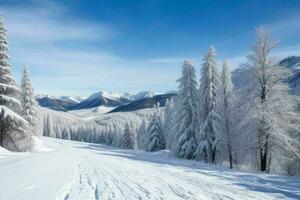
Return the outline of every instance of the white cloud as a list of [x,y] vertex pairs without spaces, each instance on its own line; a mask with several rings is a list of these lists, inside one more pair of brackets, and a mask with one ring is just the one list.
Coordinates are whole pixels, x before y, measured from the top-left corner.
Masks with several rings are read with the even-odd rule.
[[80,48],[72,49],[64,47],[64,41],[83,44],[87,42],[99,41],[112,39],[118,35],[114,29],[99,22],[89,22],[73,17],[71,21],[65,18],[64,14],[69,12],[66,8],[59,4],[48,1],[36,1],[37,5],[29,7],[0,7],[0,11],[6,19],[9,40],[11,45],[10,52],[14,65],[13,69],[19,79],[23,65],[28,65],[32,73],[32,79],[37,93],[45,93],[53,95],[87,95],[96,90],[106,90],[117,91],[121,90],[135,92],[138,90],[155,90],[159,91],[173,89],[177,74],[177,70],[168,71],[168,69],[179,68],[179,66],[162,60],[154,64],[146,60],[129,60],[118,56],[108,52],[97,50],[81,50]]
[[0,7],[0,13],[5,16],[6,20],[7,29],[9,30],[10,38],[20,41],[24,40],[28,42],[37,43],[53,42],[71,40],[99,40],[108,39],[116,35],[116,32],[109,27],[103,24],[99,23],[94,23],[83,21],[77,18],[69,19],[65,16],[68,11],[58,4],[51,4],[51,6],[43,4],[38,4],[38,7]]
[[[139,90],[152,90],[160,92],[176,89],[177,85],[176,80],[179,77],[182,63],[185,58],[181,57],[161,57],[149,59],[128,59],[103,50],[95,50],[80,49],[80,45],[97,41],[97,44],[101,45],[101,41],[112,40],[120,34],[115,28],[101,22],[95,22],[79,20],[79,17],[71,17],[70,19],[64,16],[72,16],[67,8],[51,1],[37,1],[36,5],[29,7],[4,7],[0,6],[0,11],[6,18],[11,54],[14,66],[14,71],[19,78],[24,64],[28,65],[32,73],[32,79],[37,93],[43,93],[53,95],[88,95],[92,92],[100,90],[137,92]],[[245,49],[246,53],[242,52],[238,55],[233,55],[228,58],[231,69],[234,69],[242,63],[246,61],[246,56],[248,49]],[[296,45],[279,49],[275,52],[282,57],[290,55],[300,55],[299,46]],[[272,25],[272,31],[282,32],[297,25],[296,21],[288,22],[286,26],[284,21],[278,24]],[[191,58],[191,59],[197,70],[199,76],[199,71],[202,61],[202,56]],[[241,38],[235,37],[221,43],[218,48],[222,49],[234,40]],[[79,46],[75,49],[67,48],[64,44],[66,41]]]
[[[276,21],[270,24],[266,25],[266,27],[270,29],[272,34],[273,34],[277,37],[280,37],[277,39],[284,39],[289,38],[295,36],[299,36],[300,28],[299,23],[300,19],[300,15],[297,13],[298,14],[293,14],[286,17],[279,21]],[[298,40],[297,42],[299,42]]]

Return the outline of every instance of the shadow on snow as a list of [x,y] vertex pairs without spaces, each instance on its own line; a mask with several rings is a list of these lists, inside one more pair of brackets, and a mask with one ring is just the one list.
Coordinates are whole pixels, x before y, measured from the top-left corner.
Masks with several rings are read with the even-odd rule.
[[300,199],[300,194],[299,190],[300,186],[300,177],[294,177],[275,175],[270,175],[261,173],[253,172],[249,173],[230,169],[218,166],[195,161],[196,160],[185,160],[173,157],[170,152],[162,151],[152,153],[143,151],[131,150],[127,150],[100,144],[95,144],[87,143],[87,146],[76,146],[76,148],[86,149],[91,150],[95,153],[103,155],[116,157],[121,158],[129,159],[135,161],[154,164],[158,166],[166,168],[171,167],[177,167],[181,168],[186,172],[200,173],[209,176],[217,178],[221,180],[230,181],[232,184],[243,187],[248,190],[251,190],[259,192],[266,193],[278,194],[279,199],[283,195],[287,198]]

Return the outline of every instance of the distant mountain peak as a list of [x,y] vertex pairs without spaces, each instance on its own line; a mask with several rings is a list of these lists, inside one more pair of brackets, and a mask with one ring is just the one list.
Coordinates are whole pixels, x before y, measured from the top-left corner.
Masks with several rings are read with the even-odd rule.
[[152,97],[156,95],[157,94],[151,91],[142,91],[132,96],[133,101],[134,100],[138,100],[140,99]]
[[56,110],[63,111],[85,109],[92,108],[101,106],[110,107],[116,107],[123,106],[129,104],[133,102],[139,102],[144,104],[140,106],[136,105],[134,109],[149,107],[153,107],[152,103],[157,103],[155,102],[160,101],[160,103],[164,103],[165,99],[177,93],[173,91],[166,93],[166,96],[162,95],[162,96],[152,91],[142,91],[135,94],[131,94],[127,92],[119,93],[121,92],[114,92],[100,91],[92,94],[87,98],[84,99],[80,97],[64,96],[59,97],[55,97],[47,95],[37,95],[37,100],[41,106],[50,108]]

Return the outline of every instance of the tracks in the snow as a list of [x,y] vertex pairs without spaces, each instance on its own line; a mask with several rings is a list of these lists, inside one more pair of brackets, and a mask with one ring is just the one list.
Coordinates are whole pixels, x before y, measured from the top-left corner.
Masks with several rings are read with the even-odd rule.
[[56,198],[58,200],[74,200],[78,199],[99,200],[99,188],[98,183],[99,177],[96,171],[93,167],[93,166],[88,159],[81,159],[76,166],[73,176],[69,178],[68,182],[61,188],[58,190]]
[[57,191],[56,200],[98,200],[102,199],[107,200],[117,200],[121,199],[132,200],[144,199],[155,200],[169,199],[176,200],[196,200],[201,199],[224,200],[241,199],[241,197],[246,200],[254,199],[261,200],[279,199],[283,196],[279,194],[276,198],[271,197],[267,194],[247,190],[243,187],[240,187],[230,180],[230,175],[221,174],[217,171],[210,172],[208,169],[202,171],[196,170],[192,170],[187,172],[187,168],[180,166],[175,166],[158,162],[142,162],[137,159],[132,159],[124,154],[118,154],[103,150],[99,150],[96,155],[94,151],[88,151],[75,156],[78,158],[77,163],[74,167],[73,175],[62,188]]

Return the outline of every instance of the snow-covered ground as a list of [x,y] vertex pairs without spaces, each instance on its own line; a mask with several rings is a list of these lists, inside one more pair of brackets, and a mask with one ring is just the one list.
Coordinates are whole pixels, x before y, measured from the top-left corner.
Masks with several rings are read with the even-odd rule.
[[0,200],[38,200],[42,199],[73,200],[80,199],[84,200],[95,199],[168,199],[172,200],[183,199],[201,200],[206,199],[260,199],[264,200],[273,199],[300,199],[300,177],[291,177],[242,172],[226,169],[197,162],[177,159],[170,156],[169,152],[165,151],[154,153],[150,153],[139,151],[124,150],[101,145],[76,142],[47,138],[43,138],[44,144],[54,151],[31,153],[10,153],[0,148]]

